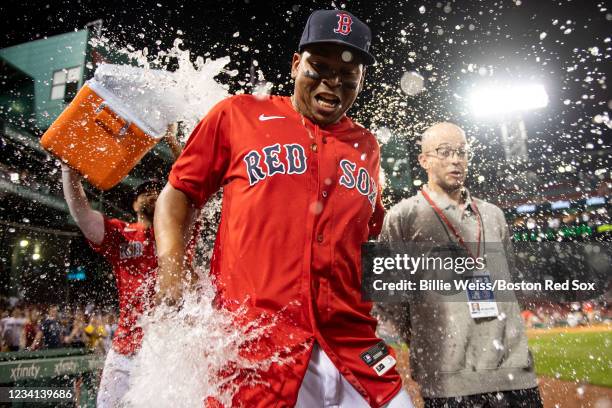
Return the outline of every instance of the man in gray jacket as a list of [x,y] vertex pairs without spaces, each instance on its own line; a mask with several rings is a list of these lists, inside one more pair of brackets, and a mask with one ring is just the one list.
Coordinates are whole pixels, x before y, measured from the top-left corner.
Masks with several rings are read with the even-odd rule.
[[[541,401],[520,313],[520,308],[513,293],[487,302],[482,302],[472,298],[470,291],[444,295],[434,291],[428,291],[399,304],[381,303],[376,307],[381,318],[390,320],[398,329],[403,339],[409,344],[411,374],[420,386],[426,407],[542,407]],[[489,279],[510,279],[507,254],[512,248],[503,212],[493,204],[471,197],[464,185],[468,168],[469,150],[463,129],[451,123],[437,123],[423,133],[419,163],[427,171],[428,182],[417,195],[404,200],[392,208],[386,217],[379,240],[392,243],[429,242],[436,245],[454,245],[472,258],[483,257]]]

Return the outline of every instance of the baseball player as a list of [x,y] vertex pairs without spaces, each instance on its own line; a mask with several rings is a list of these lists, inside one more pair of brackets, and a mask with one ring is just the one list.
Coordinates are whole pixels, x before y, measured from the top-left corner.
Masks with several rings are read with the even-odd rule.
[[218,305],[229,310],[246,309],[244,320],[270,323],[269,333],[243,351],[253,361],[267,362],[277,353],[288,360],[259,371],[260,378],[254,383],[242,383],[232,405],[254,407],[368,407],[412,407],[411,402],[395,369],[395,356],[375,334],[376,320],[370,316],[371,303],[361,301],[360,245],[379,232],[384,211],[380,200],[379,171],[379,146],[371,133],[345,115],[363,87],[365,67],[375,61],[369,50],[372,36],[369,27],[349,12],[337,10],[317,10],[309,18],[291,65],[291,76],[295,83],[292,97],[271,96],[263,99],[248,95],[233,96],[216,105],[194,130],[182,154],[173,167],[168,183],[159,198],[155,221],[159,266],[160,300],[172,304],[180,303],[187,268],[183,264],[184,250],[194,210],[200,207],[223,185],[223,205],[221,221],[211,264],[211,275],[215,278]]
[[[67,166],[62,164],[62,179],[64,195],[72,216],[92,248],[97,252],[103,255],[112,266],[119,295],[119,318],[118,327],[114,335],[111,349],[107,354],[97,398],[97,407],[117,407],[128,389],[129,379],[133,356],[139,350],[143,335],[142,330],[138,325],[138,320],[146,310],[154,304],[154,291],[157,263],[154,234],[152,226],[156,200],[164,184],[156,180],[145,181],[135,189],[132,206],[137,218],[136,223],[129,223],[118,219],[108,218],[98,211],[92,209],[84,192],[79,175]],[[166,137],[173,152],[181,153],[176,147],[180,147],[174,135],[175,129],[171,126]]]

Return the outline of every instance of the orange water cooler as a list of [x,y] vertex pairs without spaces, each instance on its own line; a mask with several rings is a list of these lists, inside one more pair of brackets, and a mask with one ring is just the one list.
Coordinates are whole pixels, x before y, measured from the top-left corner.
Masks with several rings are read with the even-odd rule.
[[103,190],[107,190],[118,184],[142,158],[163,136],[165,132],[156,131],[145,123],[119,98],[95,80],[90,80],[84,85],[70,104],[43,135],[41,145],[47,150],[81,173],[93,185]]

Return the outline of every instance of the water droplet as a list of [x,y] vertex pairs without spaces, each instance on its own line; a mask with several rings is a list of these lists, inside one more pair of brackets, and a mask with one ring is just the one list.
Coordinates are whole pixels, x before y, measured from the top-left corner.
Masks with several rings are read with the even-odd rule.
[[341,55],[342,61],[347,62],[349,62],[353,60],[353,53],[347,50],[344,50]]
[[405,72],[402,76],[400,83],[401,88],[404,93],[410,96],[414,96],[420,93],[425,89],[424,84],[424,78],[417,72],[412,71],[410,72]]
[[392,134],[390,129],[386,127],[379,127],[375,132],[375,134],[378,140],[381,144],[387,144],[390,139]]
[[321,213],[323,209],[323,204],[321,201],[317,201],[310,204],[309,210],[314,214],[317,215]]

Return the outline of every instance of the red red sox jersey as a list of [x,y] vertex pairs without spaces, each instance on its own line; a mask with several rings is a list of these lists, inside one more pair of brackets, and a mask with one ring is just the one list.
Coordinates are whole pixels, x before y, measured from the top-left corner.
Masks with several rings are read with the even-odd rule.
[[112,265],[119,296],[119,309],[120,313],[118,326],[113,339],[113,348],[118,352],[125,355],[130,355],[136,352],[140,347],[143,335],[142,330],[138,325],[138,320],[142,315],[144,311],[153,306],[157,266],[153,228],[147,228],[141,223],[129,223],[116,219],[109,219],[105,217],[104,222],[105,231],[103,241],[97,245],[90,241],[90,246],[97,252],[103,255]]
[[257,322],[268,329],[244,349],[244,355],[264,363],[278,357],[290,357],[282,364],[274,364],[258,373],[262,381],[242,386],[235,397],[235,405],[254,407],[278,407],[293,406],[308,364],[315,340],[348,381],[375,407],[385,404],[401,389],[401,380],[394,368],[378,371],[360,356],[381,342],[375,335],[376,321],[370,315],[371,303],[361,301],[361,279],[360,246],[371,235],[378,235],[384,214],[380,199],[379,174],[379,145],[371,133],[345,116],[338,123],[321,128],[295,111],[289,98],[274,96],[263,99],[248,95],[230,97],[216,105],[194,130],[169,176],[170,185],[183,192],[199,207],[219,188],[223,187],[222,215],[211,263],[211,276],[216,280],[218,305],[231,310],[246,309],[242,324]]

